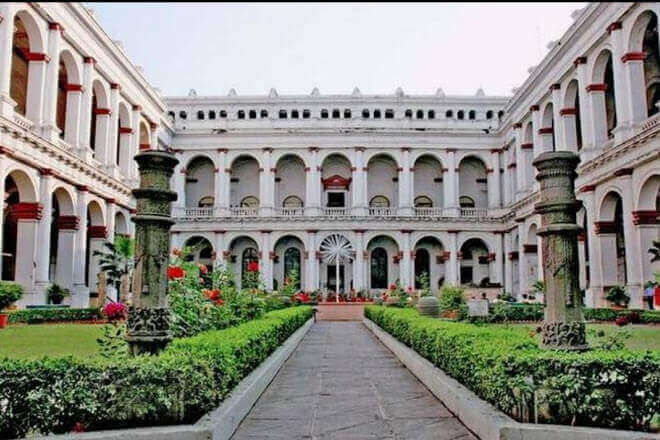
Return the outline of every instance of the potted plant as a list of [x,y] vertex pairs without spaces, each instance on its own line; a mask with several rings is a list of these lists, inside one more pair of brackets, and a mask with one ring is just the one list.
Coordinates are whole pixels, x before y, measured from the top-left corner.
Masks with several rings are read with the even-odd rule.
[[441,316],[445,318],[456,319],[459,315],[460,308],[466,305],[466,301],[463,288],[454,286],[444,286],[440,293],[439,304]]
[[609,290],[606,296],[606,300],[610,301],[615,309],[622,309],[626,307],[630,300],[629,296],[626,294],[624,286],[612,286]]
[[61,304],[64,298],[70,296],[71,292],[66,288],[64,288],[55,283],[51,285],[46,289],[47,298],[49,303],[57,305]]
[[16,283],[4,281],[0,281],[0,328],[7,328],[9,315],[1,313],[3,309],[9,306],[13,303],[21,298],[23,294],[23,290],[22,286]]

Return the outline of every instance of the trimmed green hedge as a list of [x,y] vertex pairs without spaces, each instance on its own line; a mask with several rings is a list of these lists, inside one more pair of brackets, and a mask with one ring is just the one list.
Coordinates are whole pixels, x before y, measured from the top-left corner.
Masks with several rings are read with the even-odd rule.
[[517,420],[533,421],[537,415],[539,422],[572,425],[648,431],[651,418],[658,410],[657,404],[660,399],[660,352],[645,352],[593,350],[585,353],[575,353],[541,350],[535,339],[525,332],[513,328],[452,322],[422,317],[413,309],[401,309],[367,306],[364,315],[393,336],[480,396]]
[[221,403],[234,387],[312,316],[312,307],[296,307],[267,313],[264,317],[231,328],[203,333],[191,338],[174,340],[160,356],[147,356],[120,361],[98,359],[83,361],[71,357],[33,361],[5,359],[0,362],[0,438],[22,437],[32,430],[44,434],[69,432],[79,422],[88,430],[113,429],[132,427],[192,423]]
[[36,308],[32,309],[26,309],[9,312],[9,323],[25,323],[32,324],[48,322],[77,321],[87,321],[98,320],[102,318],[100,309],[96,308]]
[[[540,304],[508,303],[501,302],[489,304],[489,317],[472,317],[468,319],[472,322],[489,322],[493,323],[497,322],[514,321],[539,321],[543,320],[544,312],[544,306]],[[614,321],[621,316],[627,316],[633,318],[631,322],[648,323],[660,323],[660,311],[654,310],[628,309],[617,310],[608,308],[583,308],[584,316],[587,321]]]

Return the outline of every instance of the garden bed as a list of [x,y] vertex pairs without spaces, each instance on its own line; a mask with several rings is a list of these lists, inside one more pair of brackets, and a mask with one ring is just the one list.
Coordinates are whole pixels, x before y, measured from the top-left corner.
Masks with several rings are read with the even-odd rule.
[[312,316],[311,307],[296,307],[267,313],[264,317],[230,328],[202,333],[193,337],[174,340],[160,356],[147,356],[121,360],[92,359],[84,361],[70,357],[62,358],[47,358],[36,361],[5,359],[0,362],[0,401],[4,403],[0,410],[0,438],[16,438],[35,431],[44,434],[69,432],[77,427],[89,431],[95,430],[192,423],[219,405],[231,392],[237,384],[258,366]]
[[[489,315],[486,317],[472,317],[469,321],[476,322],[488,322],[492,323],[497,322],[513,321],[520,322],[539,322],[543,320],[544,314],[544,304],[532,304],[499,302],[499,303],[489,303]],[[585,320],[597,322],[614,322],[618,318],[623,316],[628,317],[630,322],[634,323],[655,324],[660,324],[660,311],[656,310],[626,309],[621,310],[606,308],[583,308]]]
[[81,322],[101,323],[105,322],[102,316],[100,309],[96,308],[28,308],[30,309],[17,310],[8,312],[10,323],[27,323],[29,324],[58,322],[56,323],[67,322]]
[[585,353],[571,353],[541,350],[535,339],[519,328],[459,323],[420,317],[415,310],[387,307],[367,306],[364,315],[387,332],[483,399],[518,421],[526,422],[537,420],[541,423],[598,427],[624,430],[649,431],[651,418],[656,414],[660,388],[660,351],[594,350]]

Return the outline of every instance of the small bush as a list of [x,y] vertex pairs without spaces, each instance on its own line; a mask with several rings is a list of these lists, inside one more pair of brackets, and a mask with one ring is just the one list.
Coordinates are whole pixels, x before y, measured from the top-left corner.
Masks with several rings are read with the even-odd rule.
[[220,404],[237,384],[265,359],[312,316],[311,307],[297,307],[270,312],[263,317],[232,328],[202,333],[194,337],[174,340],[159,356],[144,356],[120,360],[104,359],[81,360],[71,357],[36,360],[2,359],[0,365],[0,438],[24,437],[28,432],[44,434],[69,432],[77,425],[88,431],[95,430],[171,424],[192,423]]
[[422,317],[413,309],[395,309],[376,306],[367,306],[364,314],[383,329],[470,389],[480,397],[516,419],[533,421],[536,417],[543,423],[648,431],[660,397],[660,352],[621,350],[594,350],[584,353],[573,353],[540,349],[536,340],[525,332],[511,327],[475,325]]
[[26,309],[9,312],[9,321],[12,323],[22,323],[35,324],[47,322],[87,321],[91,321],[101,319],[101,311],[97,308],[36,308],[34,309]]
[[440,292],[439,298],[440,312],[460,310],[462,306],[466,305],[466,301],[464,293],[464,289],[460,287],[447,285],[449,286],[443,286]]
[[5,308],[9,306],[20,299],[23,294],[23,290],[22,286],[16,283],[12,282],[4,281],[0,281],[0,312]]

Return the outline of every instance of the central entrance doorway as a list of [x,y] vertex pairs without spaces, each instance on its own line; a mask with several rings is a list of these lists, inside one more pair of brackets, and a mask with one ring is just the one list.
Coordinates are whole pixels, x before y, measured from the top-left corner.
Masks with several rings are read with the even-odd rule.
[[339,269],[339,288],[337,289],[337,279],[336,275],[337,271],[335,266],[328,265],[326,268],[327,270],[327,290],[331,292],[335,292],[338,290],[341,294],[346,292],[345,283],[345,266],[340,264]]

